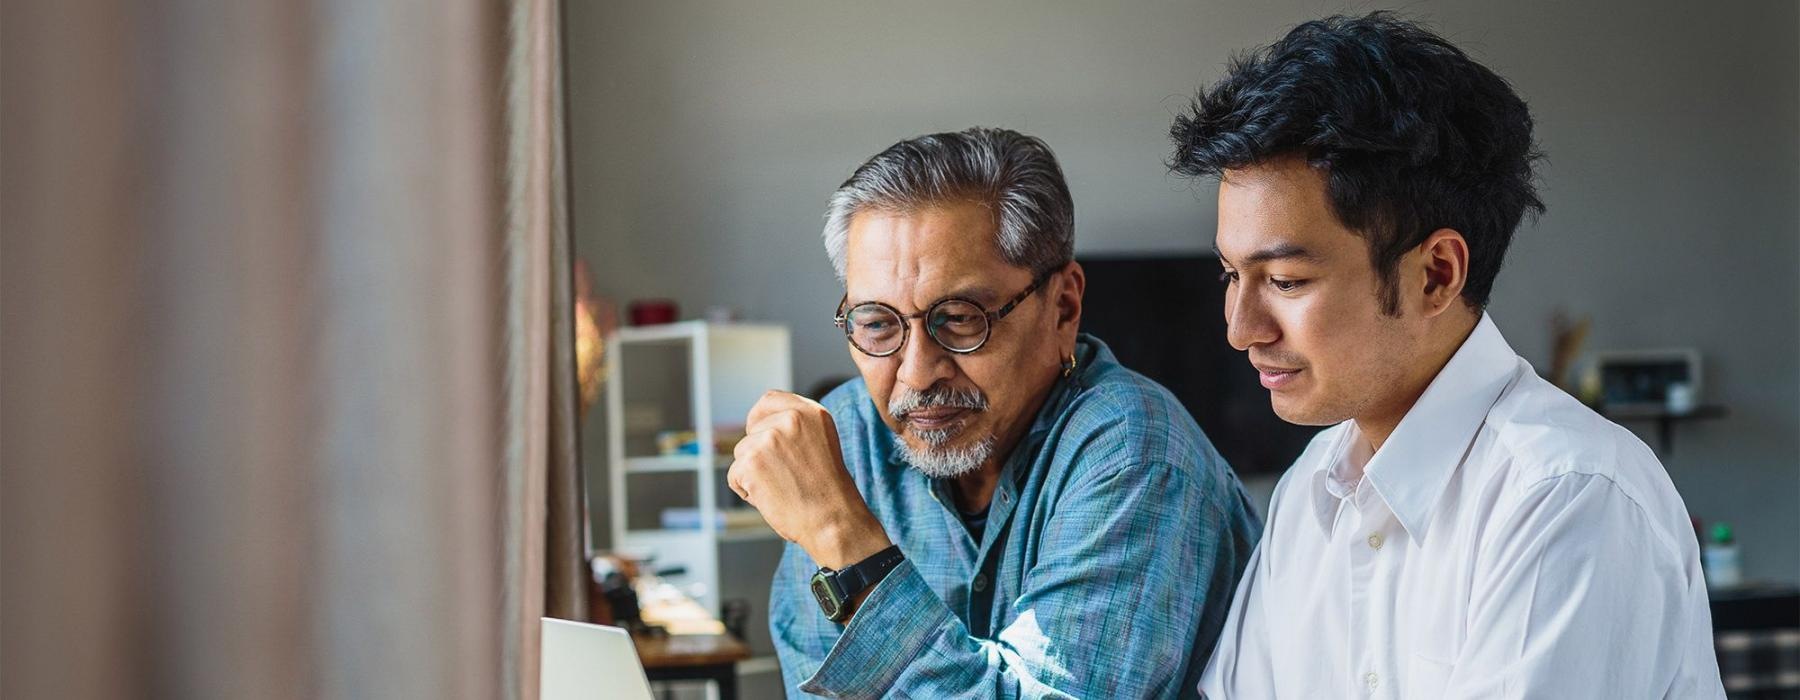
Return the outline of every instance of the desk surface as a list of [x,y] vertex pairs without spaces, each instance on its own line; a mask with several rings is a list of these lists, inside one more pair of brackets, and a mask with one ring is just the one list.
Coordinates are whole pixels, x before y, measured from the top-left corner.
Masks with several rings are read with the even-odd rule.
[[752,654],[748,646],[727,632],[722,624],[703,607],[668,583],[647,576],[640,578],[637,586],[643,620],[648,624],[665,628],[669,635],[660,637],[641,636],[633,637],[639,657],[646,669],[654,669],[731,664],[751,658]]
[[634,637],[638,655],[646,669],[731,664],[751,658],[751,651],[745,644],[729,634],[703,634],[699,635],[672,635],[660,637]]
[[641,576],[636,583],[636,589],[639,600],[641,618],[646,624],[663,627],[672,635],[721,635],[726,633],[724,626],[706,609],[673,585],[650,576]]

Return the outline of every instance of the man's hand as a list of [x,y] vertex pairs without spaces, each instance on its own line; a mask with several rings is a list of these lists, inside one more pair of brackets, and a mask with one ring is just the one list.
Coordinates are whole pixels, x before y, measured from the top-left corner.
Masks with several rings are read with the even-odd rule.
[[804,549],[819,565],[836,570],[855,564],[891,545],[891,541],[869,509],[844,466],[835,424],[827,410],[814,401],[787,392],[768,391],[746,417],[746,437],[737,444],[727,479],[732,490],[758,510],[776,532]]

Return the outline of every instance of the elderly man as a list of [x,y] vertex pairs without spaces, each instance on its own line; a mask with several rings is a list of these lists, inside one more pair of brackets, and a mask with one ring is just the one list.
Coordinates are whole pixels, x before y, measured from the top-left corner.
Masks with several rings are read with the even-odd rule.
[[1072,202],[1058,163],[1044,142],[1012,131],[981,128],[904,140],[868,160],[831,196],[824,244],[847,291],[835,316],[861,375],[818,402],[771,392],[751,412],[728,481],[790,543],[773,582],[771,626],[789,693],[849,697],[1167,697],[1190,695],[1261,525],[1236,479],[1185,410],[1165,389],[1121,366],[1100,340],[1078,333],[1085,278],[1073,252]]

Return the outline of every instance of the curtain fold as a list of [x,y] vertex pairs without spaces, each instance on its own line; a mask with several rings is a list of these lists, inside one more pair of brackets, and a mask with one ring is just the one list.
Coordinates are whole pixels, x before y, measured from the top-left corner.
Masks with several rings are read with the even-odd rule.
[[506,525],[502,540],[508,571],[503,603],[510,616],[505,685],[510,697],[536,698],[540,616],[586,619],[584,545],[581,533],[583,498],[577,456],[573,289],[565,171],[560,8],[556,0],[518,0],[510,5],[506,72],[506,309],[508,419]]
[[26,698],[536,698],[538,614],[582,614],[578,577],[580,500],[574,453],[567,226],[562,190],[558,9],[553,1],[408,3],[358,0],[61,0],[0,5],[0,436],[0,696]]
[[551,123],[546,138],[550,152],[550,226],[552,354],[550,358],[550,441],[547,550],[547,615],[566,619],[588,620],[587,582],[591,575],[586,565],[586,491],[579,459],[579,382],[576,358],[573,240],[568,182],[568,127],[565,95],[566,55],[561,3],[557,0],[544,0],[549,21],[543,37],[549,48],[544,54],[550,76],[543,102]]

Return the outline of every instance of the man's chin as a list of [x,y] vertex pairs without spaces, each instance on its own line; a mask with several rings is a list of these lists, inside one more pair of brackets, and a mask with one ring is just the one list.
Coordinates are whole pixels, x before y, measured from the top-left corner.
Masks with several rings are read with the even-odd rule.
[[991,437],[983,438],[965,434],[956,439],[940,444],[930,443],[910,434],[905,436],[895,435],[895,442],[903,460],[929,477],[936,478],[954,478],[973,471],[993,456],[994,445]]
[[1325,410],[1314,402],[1303,401],[1300,397],[1286,396],[1277,393],[1271,396],[1271,404],[1274,411],[1279,418],[1291,424],[1306,426],[1330,426],[1341,422],[1343,418],[1335,416],[1333,412]]

